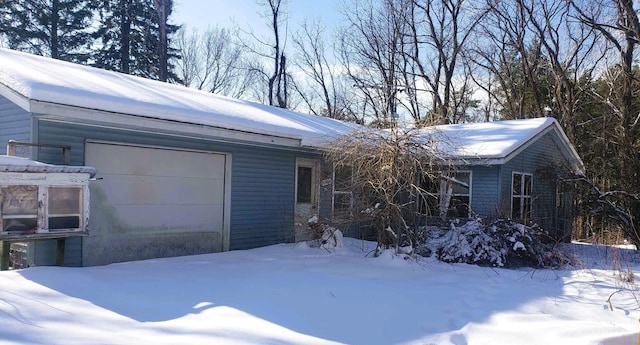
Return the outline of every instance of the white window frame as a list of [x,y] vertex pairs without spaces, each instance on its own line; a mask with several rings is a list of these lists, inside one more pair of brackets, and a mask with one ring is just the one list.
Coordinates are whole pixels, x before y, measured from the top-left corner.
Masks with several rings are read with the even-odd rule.
[[[512,175],[510,187],[510,215],[512,219],[521,219],[526,222],[526,221],[530,220],[531,216],[533,213],[533,198],[532,198],[534,183],[534,177],[532,173],[528,173],[517,171],[512,171]],[[520,189],[519,194],[514,194],[514,183],[516,180],[516,175],[519,175],[520,183]],[[525,181],[527,176],[530,177],[530,194],[525,196]],[[519,213],[516,218],[514,215],[514,199],[519,199]],[[529,208],[528,215],[525,215],[525,200],[529,199]]]
[[[332,205],[332,218],[336,218],[336,199],[336,195],[349,195],[349,205],[348,212],[345,212],[345,215],[349,216],[353,216],[354,200],[353,191],[349,190],[336,190],[336,173],[338,166],[334,164],[332,174],[332,201],[331,199]],[[353,166],[343,166],[340,168],[351,168],[351,182],[353,182]]]
[[[467,217],[470,217],[471,213],[472,194],[473,178],[473,174],[472,170],[455,170],[457,171],[440,172],[440,183],[438,187],[439,199],[438,201],[440,217],[445,217],[446,218],[451,206],[450,200],[459,197],[468,197],[469,201],[467,205]],[[464,194],[460,193],[453,193],[453,188],[448,203],[444,201],[448,198],[447,191],[443,186],[447,186],[447,184],[444,182],[448,180],[468,188],[468,193]],[[447,174],[451,175],[462,174],[468,174],[469,178],[468,184],[453,177],[446,176]]]
[[[36,219],[37,226],[34,230],[24,234],[24,235],[86,232],[89,213],[89,199],[88,174],[72,173],[4,173],[0,182],[0,187],[19,186],[32,186],[37,188],[38,204]],[[59,187],[69,187],[79,189],[79,198],[78,213],[68,214],[54,214],[49,212],[49,189]],[[62,229],[49,229],[49,218],[59,216],[71,216],[79,218],[79,223],[77,228]],[[2,196],[0,196],[0,235],[5,236],[22,236],[22,234],[13,234],[8,232],[4,232],[4,220],[15,218],[34,218],[31,214],[6,216],[2,214]]]

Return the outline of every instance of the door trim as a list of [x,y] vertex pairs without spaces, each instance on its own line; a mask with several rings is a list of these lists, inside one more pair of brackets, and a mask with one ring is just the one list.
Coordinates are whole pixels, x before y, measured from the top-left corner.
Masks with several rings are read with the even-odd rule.
[[[297,157],[296,159],[294,175],[295,176],[294,185],[295,186],[294,191],[293,237],[295,242],[310,239],[310,230],[305,222],[307,217],[310,217],[314,215],[319,215],[320,202],[319,198],[320,186],[320,159],[304,158]],[[312,168],[311,187],[311,203],[298,203],[298,171],[300,167]],[[309,214],[300,214],[305,209],[309,210]]]
[[297,199],[298,193],[298,167],[304,167],[311,168],[312,170],[311,202],[312,206],[313,206],[317,209],[319,205],[319,164],[320,164],[318,159],[302,158],[296,158],[295,175],[295,196],[294,200],[296,204],[298,203]]

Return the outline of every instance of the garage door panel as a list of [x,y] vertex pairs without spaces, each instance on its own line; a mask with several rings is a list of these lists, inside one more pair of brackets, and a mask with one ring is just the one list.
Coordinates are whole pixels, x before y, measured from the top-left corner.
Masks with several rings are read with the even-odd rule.
[[149,148],[103,144],[87,144],[92,156],[102,157],[100,173],[111,174],[153,176],[159,175],[164,176],[185,177],[206,178],[212,176],[224,176],[225,162],[225,156],[220,154]]
[[224,195],[224,179],[220,178],[202,179],[190,178],[180,178],[161,176],[140,176],[100,174],[101,180],[95,182],[96,186],[105,186],[109,188],[109,192],[105,203],[110,204],[169,204],[173,205],[178,204],[203,204],[210,203],[215,197]]
[[222,229],[223,225],[223,204],[211,204],[207,205],[111,205],[112,209],[115,211],[119,218],[126,222],[125,226],[132,227],[131,231],[151,231],[162,232],[167,231],[171,232],[178,231],[216,231]]
[[124,226],[120,231],[131,232],[151,230],[184,232],[203,231],[223,232],[224,228],[226,156],[221,154],[98,143],[87,143],[85,147],[85,164],[96,167],[101,180],[92,181],[91,185],[102,205],[99,212],[104,212],[104,217]]
[[[143,155],[143,159],[133,166],[135,168],[131,174],[144,175],[156,175],[182,177],[206,178],[210,176],[223,176],[225,167],[224,163],[225,157],[219,154],[210,154],[197,152],[179,151],[171,151],[156,149],[144,149],[138,148],[129,154]],[[170,160],[166,159],[169,151]]]

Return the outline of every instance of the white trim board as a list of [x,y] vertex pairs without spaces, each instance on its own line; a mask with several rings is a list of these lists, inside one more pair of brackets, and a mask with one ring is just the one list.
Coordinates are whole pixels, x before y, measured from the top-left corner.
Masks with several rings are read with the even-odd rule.
[[182,135],[199,138],[220,139],[225,139],[290,147],[301,147],[301,139],[247,132],[192,123],[172,121],[122,113],[115,113],[98,110],[38,101],[33,100],[29,111],[37,117],[44,120],[90,125],[101,127],[155,133]]

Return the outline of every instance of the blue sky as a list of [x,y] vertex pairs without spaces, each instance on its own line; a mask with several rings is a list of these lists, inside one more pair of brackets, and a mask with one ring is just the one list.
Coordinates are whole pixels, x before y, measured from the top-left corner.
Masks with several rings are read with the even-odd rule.
[[[200,32],[210,26],[231,27],[234,20],[243,29],[253,28],[257,32],[269,29],[264,23],[264,19],[257,13],[266,9],[257,4],[257,0],[174,0],[173,22],[177,24],[186,24],[188,28],[197,28]],[[329,28],[335,27],[339,16],[337,9],[342,0],[290,0],[287,6],[289,15],[289,29],[295,31],[304,19],[312,20],[318,19]]]

